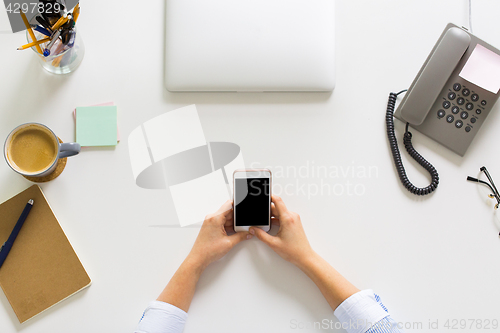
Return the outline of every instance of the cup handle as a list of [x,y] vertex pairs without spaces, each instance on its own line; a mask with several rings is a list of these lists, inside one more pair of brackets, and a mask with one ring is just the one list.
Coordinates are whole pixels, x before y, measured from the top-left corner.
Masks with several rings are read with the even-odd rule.
[[64,158],[76,155],[80,152],[81,148],[80,144],[78,143],[62,143],[60,146],[59,156],[57,157],[62,158]]

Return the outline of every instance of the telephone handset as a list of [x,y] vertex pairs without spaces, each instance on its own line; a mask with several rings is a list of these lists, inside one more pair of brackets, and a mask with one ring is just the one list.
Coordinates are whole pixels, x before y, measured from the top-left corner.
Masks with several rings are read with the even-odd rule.
[[406,94],[398,109],[401,113],[401,118],[414,125],[421,125],[424,121],[436,100],[455,69],[460,60],[469,46],[471,38],[465,31],[456,27],[452,27],[445,31],[443,36],[436,45]]
[[[435,168],[413,149],[411,142],[411,134],[408,130],[409,126],[428,136],[461,156],[466,152],[476,134],[499,97],[500,77],[492,80],[493,73],[483,73],[490,68],[496,70],[500,69],[500,51],[470,33],[464,29],[450,23],[445,29],[408,90],[395,113],[394,111],[397,95],[391,92],[386,117],[388,135],[396,167],[402,182],[409,191],[418,195],[423,195],[433,192],[438,185],[439,178]],[[402,162],[394,133],[393,116],[407,123],[404,141],[407,151],[431,174],[432,180],[427,188],[416,188],[407,178]]]

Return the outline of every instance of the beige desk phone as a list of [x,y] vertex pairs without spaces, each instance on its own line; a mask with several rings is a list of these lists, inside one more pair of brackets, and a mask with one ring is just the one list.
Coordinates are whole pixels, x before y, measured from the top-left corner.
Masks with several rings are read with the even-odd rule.
[[[487,118],[488,114],[499,97],[500,75],[496,77],[495,73],[500,73],[500,51],[462,28],[450,23],[445,29],[394,113],[396,99],[398,94],[391,93],[386,116],[388,135],[396,167],[403,185],[411,192],[418,195],[424,195],[432,192],[437,187],[439,180],[436,169],[412,148],[411,141],[411,133],[407,131],[410,126],[463,157],[474,137]],[[407,124],[404,142],[408,151],[432,176],[431,184],[425,188],[416,188],[407,178],[401,160],[394,133],[393,116]]]

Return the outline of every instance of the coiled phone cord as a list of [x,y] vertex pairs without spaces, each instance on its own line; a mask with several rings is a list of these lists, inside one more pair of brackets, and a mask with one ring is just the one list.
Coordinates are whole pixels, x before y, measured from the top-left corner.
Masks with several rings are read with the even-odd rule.
[[414,159],[425,169],[430,173],[432,179],[430,185],[424,188],[419,188],[411,183],[406,174],[402,161],[395,133],[394,124],[394,112],[397,96],[402,93],[408,90],[404,90],[397,93],[390,93],[388,103],[386,115],[387,134],[395,165],[401,181],[404,187],[413,194],[420,195],[426,195],[431,193],[438,187],[439,181],[439,176],[437,171],[432,164],[431,164],[414,149],[411,142],[412,134],[408,129],[409,127],[409,123],[407,123],[403,141],[406,149],[410,156]]

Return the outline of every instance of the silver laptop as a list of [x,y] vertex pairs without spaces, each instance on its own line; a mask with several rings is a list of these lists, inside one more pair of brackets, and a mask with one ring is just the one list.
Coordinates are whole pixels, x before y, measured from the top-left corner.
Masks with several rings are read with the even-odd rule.
[[271,91],[333,91],[335,84],[335,14],[334,0],[166,0],[166,34],[165,79],[166,88],[170,91],[227,91],[248,92]]

